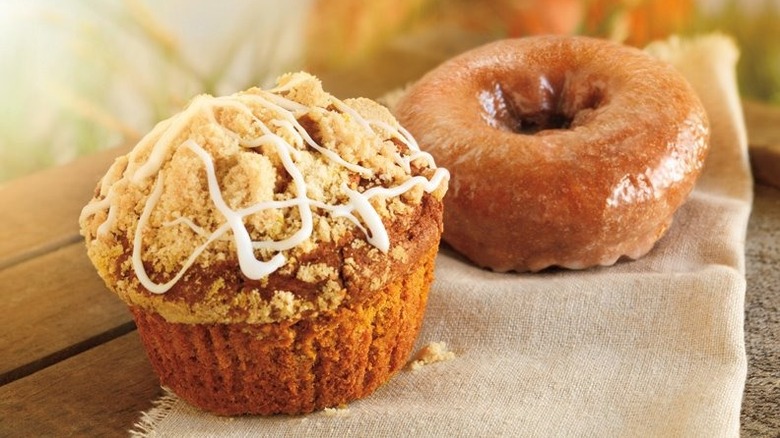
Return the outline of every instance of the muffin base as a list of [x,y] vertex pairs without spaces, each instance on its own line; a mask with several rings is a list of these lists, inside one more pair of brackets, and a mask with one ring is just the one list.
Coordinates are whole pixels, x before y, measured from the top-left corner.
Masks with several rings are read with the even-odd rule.
[[422,323],[433,273],[436,251],[435,247],[406,275],[376,292],[364,294],[361,300],[347,301],[334,311],[292,323],[283,322],[264,324],[193,324],[171,323],[152,311],[136,307],[130,307],[150,361],[162,384],[193,405],[219,415],[270,414],[302,414],[329,407],[340,406],[373,393],[406,363]]

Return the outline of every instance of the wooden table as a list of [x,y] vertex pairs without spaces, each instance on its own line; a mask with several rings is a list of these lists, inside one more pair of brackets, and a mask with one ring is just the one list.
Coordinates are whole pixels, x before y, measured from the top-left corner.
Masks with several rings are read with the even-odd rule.
[[[68,164],[10,182],[0,187],[0,354],[0,436],[115,436],[124,434],[162,392],[145,356],[130,315],[121,301],[106,289],[87,258],[77,221],[80,210],[90,198],[96,182],[117,155],[125,152],[127,147],[104,151]],[[757,119],[750,114],[760,114],[761,120],[754,132],[764,136],[773,128],[776,138],[780,133],[780,110],[758,106],[747,106],[747,120]],[[780,202],[780,192],[769,188],[756,191],[762,210],[755,210],[753,215],[764,215]],[[778,291],[760,291],[748,277],[748,299]],[[774,376],[780,374],[780,363],[774,363]],[[760,327],[747,327],[747,331],[764,329]],[[759,356],[751,356],[751,361],[760,360]]]

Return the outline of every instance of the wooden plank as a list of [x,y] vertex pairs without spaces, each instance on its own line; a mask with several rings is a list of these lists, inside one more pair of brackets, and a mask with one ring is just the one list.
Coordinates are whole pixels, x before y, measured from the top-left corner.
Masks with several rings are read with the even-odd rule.
[[154,374],[143,350],[137,333],[133,332],[109,342],[0,388],[0,437],[73,436],[127,436],[127,432],[140,417],[140,413],[151,408],[152,402],[162,394],[158,380]]
[[0,384],[13,380],[101,342],[133,329],[130,315],[124,303],[106,288],[89,261],[83,244],[76,243],[0,271]]
[[756,180],[780,189],[780,107],[752,101],[744,101],[743,106],[749,141],[749,149],[752,169]]
[[0,185],[0,203],[3,207],[0,211],[0,269],[4,268],[76,241],[80,239],[79,234],[78,217],[83,206],[88,202],[92,195],[97,182],[117,156],[130,149],[126,147],[114,148],[81,158],[69,164],[53,168]]

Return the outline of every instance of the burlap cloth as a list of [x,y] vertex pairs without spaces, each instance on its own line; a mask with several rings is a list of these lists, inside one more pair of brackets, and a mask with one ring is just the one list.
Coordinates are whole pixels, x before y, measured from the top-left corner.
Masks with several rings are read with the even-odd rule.
[[711,118],[712,146],[705,170],[689,201],[677,212],[674,225],[649,255],[638,261],[579,272],[559,271],[537,274],[499,274],[477,269],[444,248],[440,254],[426,318],[417,346],[436,341],[446,342],[456,358],[410,370],[404,370],[370,397],[338,410],[299,416],[220,418],[200,412],[170,394],[159,400],[155,409],[144,414],[134,432],[150,436],[663,436],[710,437],[739,435],[740,405],[746,376],[743,318],[745,290],[745,236],[752,194],[744,125],[734,74],[737,51],[727,39],[715,36],[682,42],[674,40],[655,45],[649,50],[677,65],[699,92]]

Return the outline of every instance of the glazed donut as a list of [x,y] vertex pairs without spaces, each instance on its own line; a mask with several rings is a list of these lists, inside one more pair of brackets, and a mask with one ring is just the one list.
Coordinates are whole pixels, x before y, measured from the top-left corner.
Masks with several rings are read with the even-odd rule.
[[704,108],[688,82],[672,67],[637,49],[589,37],[544,36],[498,41],[479,47],[443,63],[411,86],[393,108],[399,120],[434,158],[451,172],[450,191],[444,201],[444,241],[476,264],[497,271],[537,271],[553,266],[574,269],[613,264],[623,255],[634,260],[646,254],[670,226],[675,210],[685,201],[702,169],[709,144],[709,125]]

